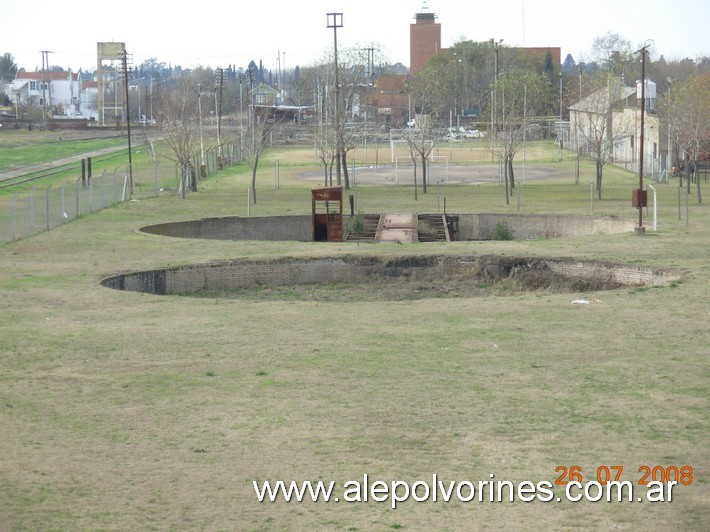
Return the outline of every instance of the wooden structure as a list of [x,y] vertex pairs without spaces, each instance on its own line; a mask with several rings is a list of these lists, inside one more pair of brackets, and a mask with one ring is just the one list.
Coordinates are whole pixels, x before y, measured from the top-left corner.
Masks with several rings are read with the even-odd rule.
[[327,187],[327,188],[312,189],[312,203],[313,241],[342,241],[343,235],[343,226],[342,222],[343,216],[342,201],[343,191],[343,187]]

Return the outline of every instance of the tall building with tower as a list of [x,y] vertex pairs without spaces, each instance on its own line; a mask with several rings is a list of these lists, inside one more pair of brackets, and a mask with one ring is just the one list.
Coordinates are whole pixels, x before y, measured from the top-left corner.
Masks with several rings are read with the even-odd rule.
[[436,21],[437,17],[434,13],[430,11],[426,0],[424,0],[422,7],[415,15],[415,22],[410,25],[410,73],[415,74],[424,67],[432,56],[440,52],[441,48],[441,24]]

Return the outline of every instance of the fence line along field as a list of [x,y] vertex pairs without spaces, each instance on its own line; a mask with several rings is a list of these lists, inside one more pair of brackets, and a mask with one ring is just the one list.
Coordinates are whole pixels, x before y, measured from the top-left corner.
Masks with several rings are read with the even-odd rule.
[[[524,240],[399,244],[365,244],[172,238],[140,232],[144,225],[221,216],[310,214],[310,173],[320,171],[306,147],[269,152],[257,176],[258,204],[246,203],[252,175],[241,166],[228,168],[200,182],[197,192],[139,196],[33,236],[0,245],[0,427],[0,529],[469,529],[473,528],[540,529],[704,529],[710,519],[709,458],[708,282],[710,215],[692,196],[679,212],[677,182],[657,183],[658,231],[652,231],[649,212],[645,238],[629,233]],[[407,258],[431,255],[572,258],[672,270],[680,280],[657,286],[630,286],[603,291],[508,290],[504,287],[474,295],[397,299],[339,296],[337,289],[284,290],[274,297],[260,285],[227,297],[161,296],[102,287],[101,280],[120,273],[233,260],[335,257]],[[549,166],[556,176],[527,181],[506,205],[501,186],[449,183],[440,190],[450,212],[551,213],[589,215],[593,163],[584,161],[579,185],[574,185],[574,159],[541,148],[541,155],[527,162],[539,171]],[[423,498],[423,482],[479,486],[478,481],[550,482],[552,500],[501,502],[452,499],[388,501],[346,502],[343,485],[368,481],[419,483],[418,498]],[[360,183],[350,191],[360,212],[437,212],[437,194],[433,186],[415,201],[412,187]],[[630,190],[639,182],[635,175],[605,166],[603,198],[594,203],[594,215],[635,219]],[[602,480],[617,473],[634,486],[633,502],[569,502],[562,482]],[[258,502],[263,485],[280,481],[335,481],[336,500]],[[679,476],[670,502],[637,502],[648,490],[639,482],[675,475]],[[278,158],[280,175],[277,189],[273,171]],[[378,290],[364,282],[359,291]]]

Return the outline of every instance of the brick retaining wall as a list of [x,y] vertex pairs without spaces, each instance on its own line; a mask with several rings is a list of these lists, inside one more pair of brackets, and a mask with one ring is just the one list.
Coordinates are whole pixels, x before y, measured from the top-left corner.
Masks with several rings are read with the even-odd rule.
[[[458,240],[492,240],[497,223],[504,223],[512,230],[513,239],[520,240],[569,236],[581,236],[602,233],[633,232],[636,221],[613,218],[594,218],[590,216],[573,216],[476,213],[478,214],[458,214],[459,224]],[[236,240],[280,240],[313,241],[312,219],[310,215],[290,216],[246,217],[230,216],[178,222],[171,222],[143,227],[141,231],[151,234],[173,237]]]
[[262,261],[243,259],[221,262],[180,266],[143,272],[121,274],[104,279],[101,284],[113,289],[159,294],[217,293],[224,290],[263,286],[365,282],[369,279],[405,277],[411,280],[427,276],[466,275],[490,277],[506,277],[514,269],[537,268],[542,263],[550,270],[568,277],[610,280],[626,285],[652,285],[663,284],[680,278],[679,274],[647,267],[578,260],[568,258],[556,259],[535,258],[452,256],[388,257],[329,257],[309,259],[289,258]]

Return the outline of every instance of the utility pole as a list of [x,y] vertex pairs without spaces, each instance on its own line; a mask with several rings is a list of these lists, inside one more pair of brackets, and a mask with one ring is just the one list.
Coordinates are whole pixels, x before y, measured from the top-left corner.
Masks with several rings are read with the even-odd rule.
[[133,183],[132,160],[131,134],[130,123],[129,86],[129,69],[128,67],[129,57],[128,51],[124,50],[118,54],[121,60],[120,74],[123,78],[124,82],[124,92],[126,112],[127,136],[128,140],[129,178],[130,190],[131,196],[133,193]]
[[202,115],[202,108],[201,103],[202,93],[200,84],[198,82],[198,118],[199,122],[200,140],[201,156],[200,163],[202,167],[205,163],[204,142],[203,138]]
[[240,144],[239,159],[241,160],[243,152],[244,144],[243,136],[244,134],[243,129],[244,125],[243,122],[244,118],[243,113],[243,84],[244,74],[240,74],[239,80],[240,108]]
[[[220,67],[216,71],[217,78],[216,80],[218,85],[214,89],[219,91],[219,99],[215,102],[217,115],[217,135],[218,145],[217,149],[219,158],[218,165],[221,165],[222,150],[221,141],[221,120],[222,102],[224,78],[225,76],[224,69]],[[215,99],[217,100],[217,92],[215,92]]]
[[[45,120],[47,119],[47,87],[46,72],[49,66],[49,60],[48,55],[53,52],[46,50],[41,50],[42,58],[42,73],[41,78],[43,99],[42,104],[42,119]],[[49,91],[50,99],[51,101],[51,88]],[[51,111],[51,104],[49,107]]]
[[343,27],[343,13],[327,13],[328,28],[333,28],[334,32],[334,62],[335,92],[335,115],[334,119],[336,138],[336,166],[337,184],[341,185],[341,169],[342,147],[342,134],[340,122],[340,93],[338,67],[337,46],[337,29]]
[[643,176],[644,154],[644,126],[645,104],[645,87],[646,83],[645,76],[645,62],[647,50],[650,44],[647,40],[644,46],[636,52],[641,54],[641,105],[639,155],[639,186],[637,198],[637,206],[639,213],[639,224],[635,231],[641,235],[645,234],[645,229],[643,226],[643,208],[647,202],[643,200]]

